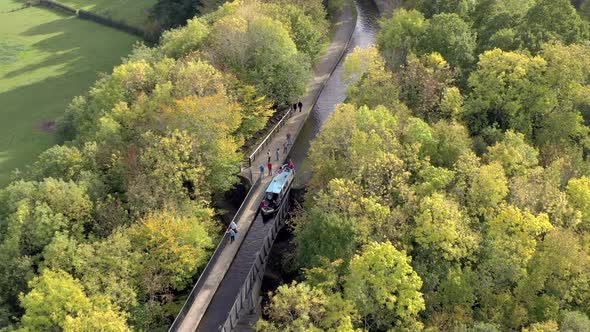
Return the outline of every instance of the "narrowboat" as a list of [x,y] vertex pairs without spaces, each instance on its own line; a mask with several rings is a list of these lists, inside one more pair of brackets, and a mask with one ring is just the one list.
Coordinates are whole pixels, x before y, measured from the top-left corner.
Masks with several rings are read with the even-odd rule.
[[290,168],[287,163],[280,168],[278,172],[273,178],[266,191],[263,199],[261,203],[261,211],[263,218],[274,216],[286,195],[293,181],[295,172],[294,168]]

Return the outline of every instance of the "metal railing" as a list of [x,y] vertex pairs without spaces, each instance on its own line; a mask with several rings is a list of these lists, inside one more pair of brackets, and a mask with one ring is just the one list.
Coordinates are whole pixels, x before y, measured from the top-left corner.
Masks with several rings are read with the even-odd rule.
[[270,254],[272,246],[279,232],[283,225],[289,210],[290,189],[282,203],[279,211],[274,219],[272,220],[273,224],[265,237],[263,246],[257,255],[253,265],[248,274],[244,283],[241,288],[237,296],[225,322],[218,330],[224,332],[231,332],[237,326],[242,310],[254,308],[254,302],[251,294],[254,286],[257,282],[262,280],[266,266],[267,260]]
[[[169,332],[178,331],[178,330],[194,302],[199,292],[202,288],[208,275],[211,271],[221,253],[227,244],[228,234],[225,232],[213,254],[209,260],[205,268],[199,277],[183,306],[180,312],[169,329]],[[261,178],[259,178],[251,187],[232,220],[237,224],[245,209],[247,203],[252,195],[261,183]]]
[[290,117],[293,111],[290,108],[283,116],[276,125],[272,128],[270,132],[258,146],[249,156],[244,159],[242,166],[242,170],[247,169],[252,167],[252,163],[262,152],[270,143],[275,136],[276,136],[278,132],[285,124]]

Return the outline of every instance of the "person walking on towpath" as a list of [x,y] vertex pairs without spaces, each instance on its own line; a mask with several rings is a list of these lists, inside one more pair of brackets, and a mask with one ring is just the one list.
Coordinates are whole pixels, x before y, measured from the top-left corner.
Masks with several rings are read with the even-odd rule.
[[235,232],[237,235],[238,231],[237,228],[237,224],[233,221],[232,220],[229,226],[229,228]]
[[280,148],[277,148],[276,151],[276,161],[279,161],[280,152]]
[[283,145],[283,153],[286,154],[287,154],[288,150],[289,143],[287,142],[289,141],[285,141]]
[[230,238],[230,243],[233,243],[235,239],[236,235],[235,231],[234,230],[230,228],[228,231]]
[[302,110],[302,107],[303,105],[301,101],[298,102],[299,112],[303,111]]
[[270,149],[268,149],[267,154],[268,159],[268,163],[272,162],[271,161],[271,153]]
[[267,166],[268,167],[269,175],[272,175],[272,163],[269,162]]
[[299,104],[295,103],[292,105],[293,109],[293,113],[295,113],[297,110],[297,105]]
[[264,172],[265,170],[264,165],[261,164],[259,168],[260,174],[260,175],[261,180],[264,176]]
[[289,133],[287,133],[286,137],[288,145],[289,145],[293,144],[291,142],[291,134]]

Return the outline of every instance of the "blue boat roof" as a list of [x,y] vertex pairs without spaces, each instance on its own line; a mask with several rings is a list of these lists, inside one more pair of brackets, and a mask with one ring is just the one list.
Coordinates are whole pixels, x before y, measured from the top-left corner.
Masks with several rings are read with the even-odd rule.
[[280,193],[283,187],[287,181],[289,176],[291,173],[291,171],[284,171],[281,173],[276,175],[272,180],[272,181],[265,192],[276,193]]

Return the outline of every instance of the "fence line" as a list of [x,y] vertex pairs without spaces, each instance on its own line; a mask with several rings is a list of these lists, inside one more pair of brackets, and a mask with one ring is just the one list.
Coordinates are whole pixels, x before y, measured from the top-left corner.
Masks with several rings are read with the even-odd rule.
[[128,24],[122,21],[119,21],[112,19],[81,9],[78,9],[78,17],[82,19],[88,20],[107,26],[138,36],[143,38],[145,34],[143,29],[138,28]]
[[59,10],[72,15],[76,15],[78,18],[92,21],[102,25],[108,26],[143,38],[145,34],[143,29],[133,26],[128,24],[123,21],[119,21],[115,20],[81,9],[77,9],[73,7],[54,0],[39,0],[39,5],[47,8]]
[[52,0],[39,0],[39,5],[49,8],[63,11],[69,14],[76,15],[77,15],[77,9],[74,8],[65,4]]
[[[199,292],[204,284],[206,277],[210,272],[222,251],[226,247],[228,235],[225,232],[223,236],[220,240],[216,249],[211,257],[202,273],[200,275],[183,306],[180,312],[169,329],[169,332],[178,330],[193,304]],[[251,187],[236,213],[231,220],[237,224],[246,207],[246,204],[249,200],[251,196],[256,190],[261,182],[260,177]]]

